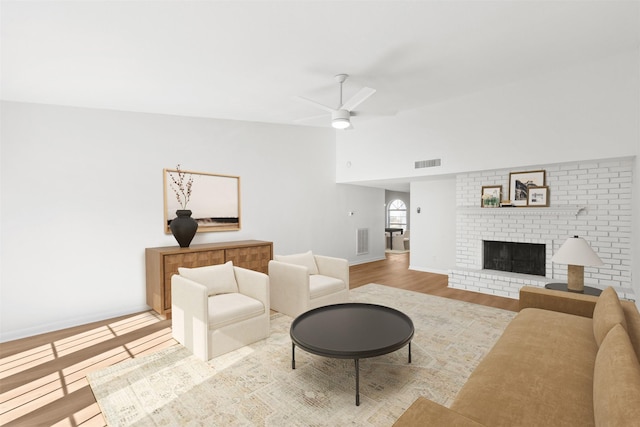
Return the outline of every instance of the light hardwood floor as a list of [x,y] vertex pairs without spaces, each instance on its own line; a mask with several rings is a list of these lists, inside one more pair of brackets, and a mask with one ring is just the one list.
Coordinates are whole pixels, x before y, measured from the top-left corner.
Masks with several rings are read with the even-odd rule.
[[[171,322],[149,311],[0,344],[0,426],[104,426],[105,422],[85,376],[89,372],[109,366],[124,360],[141,356],[175,344],[171,336]],[[447,288],[447,276],[408,270],[409,254],[388,254],[385,260],[350,267],[350,283],[352,289],[372,282],[429,294],[515,311],[518,304],[516,300]]]

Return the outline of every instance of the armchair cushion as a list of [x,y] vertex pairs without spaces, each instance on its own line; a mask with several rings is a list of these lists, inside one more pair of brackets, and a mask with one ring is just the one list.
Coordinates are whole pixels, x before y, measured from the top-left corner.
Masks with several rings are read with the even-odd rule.
[[210,329],[216,329],[233,323],[237,323],[250,318],[261,315],[265,312],[265,307],[261,302],[245,295],[238,293],[229,293],[208,297],[208,324]]
[[299,254],[287,255],[275,255],[274,260],[286,263],[298,265],[306,267],[309,275],[314,275],[318,274],[318,268],[314,257],[312,251],[310,251],[303,253]]
[[238,287],[235,276],[233,265],[231,261],[224,264],[193,268],[178,267],[178,272],[181,276],[202,284],[206,286],[207,290],[209,296],[227,293],[238,293]]
[[321,275],[310,275],[309,278],[309,286],[310,290],[309,295],[311,299],[331,294],[341,290],[345,289],[346,286],[343,280],[327,276]]

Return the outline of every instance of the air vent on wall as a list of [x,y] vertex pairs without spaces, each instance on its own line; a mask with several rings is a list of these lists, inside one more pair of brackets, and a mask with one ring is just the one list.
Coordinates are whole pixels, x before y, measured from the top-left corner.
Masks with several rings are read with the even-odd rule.
[[360,255],[367,254],[369,251],[368,246],[369,248],[369,229],[367,228],[356,229],[357,233],[356,250],[356,255]]
[[441,159],[433,159],[429,160],[417,161],[415,163],[415,169],[433,167],[440,166],[441,164]]

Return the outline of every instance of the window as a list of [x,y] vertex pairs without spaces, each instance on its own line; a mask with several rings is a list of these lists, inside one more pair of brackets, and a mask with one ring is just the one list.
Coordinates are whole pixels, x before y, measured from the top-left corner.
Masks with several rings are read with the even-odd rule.
[[407,219],[407,209],[405,203],[401,200],[398,199],[391,202],[388,206],[388,216],[387,214],[388,227],[395,228],[401,228],[406,231]]

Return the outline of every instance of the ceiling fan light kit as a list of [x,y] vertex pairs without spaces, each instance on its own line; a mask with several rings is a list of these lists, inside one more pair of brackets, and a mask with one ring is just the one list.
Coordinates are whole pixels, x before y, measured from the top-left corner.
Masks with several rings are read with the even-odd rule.
[[353,110],[377,91],[375,89],[364,87],[347,101],[343,103],[342,96],[342,86],[344,82],[349,76],[346,74],[336,74],[335,79],[339,84],[340,88],[339,97],[339,107],[335,109],[308,99],[301,97],[298,98],[316,107],[331,113],[331,126],[336,129],[352,129],[350,118],[356,114]]
[[337,110],[332,113],[332,127],[336,129],[346,129],[351,126],[350,119],[350,115],[349,111],[340,109],[342,110]]

